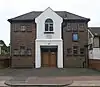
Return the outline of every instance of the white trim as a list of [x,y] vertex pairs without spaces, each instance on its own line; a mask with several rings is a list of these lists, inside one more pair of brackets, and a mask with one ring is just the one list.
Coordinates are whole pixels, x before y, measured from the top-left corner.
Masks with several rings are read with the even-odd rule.
[[34,42],[36,42],[35,51],[35,68],[41,68],[41,51],[40,46],[58,46],[57,60],[57,67],[59,68],[63,68],[63,41],[62,40],[56,41],[54,40],[50,41],[46,40],[48,41],[39,40],[41,41],[37,40]]
[[[50,8],[48,8],[38,16],[35,20],[36,24],[37,23],[36,35],[35,46],[36,44],[35,49],[35,66],[36,68],[40,68],[41,66],[41,51],[40,46],[58,46],[57,61],[57,67],[59,68],[63,68],[63,42],[61,36],[62,36],[61,33],[62,35],[61,30],[61,24],[63,21],[62,17],[61,17],[57,14]],[[52,19],[53,23],[53,32],[54,32],[53,34],[49,34],[48,32],[48,34],[44,34],[45,30],[44,32],[45,28],[45,20],[48,19],[50,19],[48,18]]]
[[90,30],[88,28],[88,31],[91,35],[93,38],[94,36]]

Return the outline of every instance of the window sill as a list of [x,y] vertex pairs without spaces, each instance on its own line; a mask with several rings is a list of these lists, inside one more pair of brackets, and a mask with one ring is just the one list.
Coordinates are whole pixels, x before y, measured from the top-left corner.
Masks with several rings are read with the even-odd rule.
[[80,56],[86,56],[84,54],[80,54]]
[[72,54],[67,54],[67,56],[72,56]]
[[72,30],[68,30],[67,28],[66,32],[72,32]]
[[20,56],[18,55],[12,55],[15,56]]
[[44,34],[54,34],[54,32],[44,32]]
[[83,54],[73,54],[73,56],[86,56]]
[[28,31],[26,32],[32,32],[32,30]]
[[78,32],[78,30],[73,30],[73,32]]
[[84,30],[79,30],[79,32],[84,32]]
[[14,30],[14,32],[18,32],[20,31]]
[[29,56],[33,56],[31,55],[26,55]]
[[78,54],[73,54],[73,56],[81,56]]
[[74,42],[78,42],[80,40],[71,40]]
[[24,55],[19,55],[22,56],[27,56],[23,54]]

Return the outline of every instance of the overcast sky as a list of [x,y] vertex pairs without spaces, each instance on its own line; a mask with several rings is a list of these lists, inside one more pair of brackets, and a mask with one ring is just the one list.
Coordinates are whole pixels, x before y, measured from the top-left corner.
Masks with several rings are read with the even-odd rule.
[[4,40],[7,45],[9,45],[10,41],[10,24],[7,20],[7,19],[15,17],[28,12],[33,11],[39,11],[44,10],[48,7],[50,7],[54,10],[59,11],[66,11],[77,14],[78,15],[89,18],[92,20],[89,22],[89,26],[95,26],[99,27],[100,25],[100,0],[0,0],[0,26],[1,24],[0,29],[0,40]]

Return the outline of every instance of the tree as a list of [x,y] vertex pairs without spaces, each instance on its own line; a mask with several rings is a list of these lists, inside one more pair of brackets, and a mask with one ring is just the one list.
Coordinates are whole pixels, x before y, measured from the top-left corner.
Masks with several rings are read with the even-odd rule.
[[4,54],[9,54],[10,50],[10,46],[7,47],[3,40],[0,40],[0,44],[4,44],[3,45],[1,48],[1,54],[6,55]]

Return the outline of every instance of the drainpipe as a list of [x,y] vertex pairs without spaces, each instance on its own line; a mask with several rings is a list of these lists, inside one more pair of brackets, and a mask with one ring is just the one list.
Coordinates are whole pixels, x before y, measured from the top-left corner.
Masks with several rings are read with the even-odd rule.
[[85,68],[88,68],[89,63],[88,52],[88,44],[86,44],[85,46],[84,44],[85,50]]

